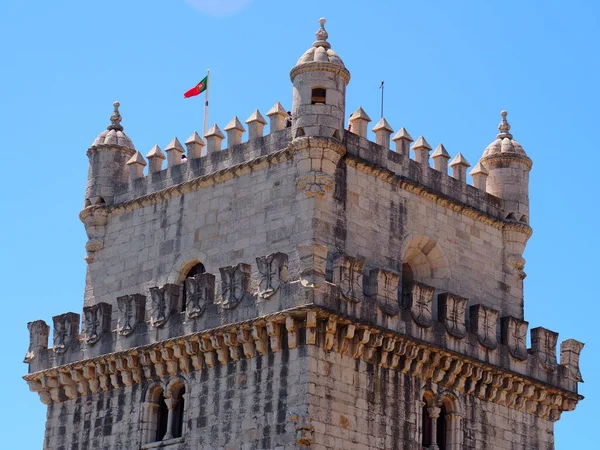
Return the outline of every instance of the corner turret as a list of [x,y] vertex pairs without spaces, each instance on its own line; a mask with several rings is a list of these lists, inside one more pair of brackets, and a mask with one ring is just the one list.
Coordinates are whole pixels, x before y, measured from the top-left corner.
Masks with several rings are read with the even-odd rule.
[[501,111],[502,120],[498,127],[500,132],[494,141],[486,148],[479,163],[489,172],[486,188],[487,192],[504,200],[505,219],[529,225],[529,173],[532,166],[532,162],[525,152],[522,146],[515,140],[510,132],[511,127],[506,118],[507,112]]
[[119,111],[120,102],[115,102],[113,112],[110,118],[111,123],[95,140],[87,152],[89,160],[89,165],[84,207],[95,205],[110,204],[112,203],[116,186],[122,183],[127,183],[128,175],[127,162],[135,153],[134,145],[128,136],[124,133],[121,123],[122,118]]
[[341,140],[344,127],[346,87],[350,79],[350,73],[339,56],[331,49],[331,45],[327,40],[328,34],[324,27],[326,21],[323,17],[320,21],[320,27],[316,34],[317,41],[304,53],[290,73],[290,77],[293,84],[292,121],[292,137],[310,136],[331,137]]

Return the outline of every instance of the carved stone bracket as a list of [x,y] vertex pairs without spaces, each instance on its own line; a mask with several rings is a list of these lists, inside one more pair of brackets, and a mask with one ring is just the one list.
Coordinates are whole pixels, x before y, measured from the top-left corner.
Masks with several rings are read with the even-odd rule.
[[433,297],[435,289],[422,283],[414,282],[409,293],[405,294],[404,298],[405,308],[410,310],[413,319],[416,324],[422,327],[430,327],[432,324],[432,307]]
[[244,263],[240,263],[236,265],[224,267],[219,269],[221,274],[222,286],[222,307],[226,309],[233,309],[242,301],[244,297],[250,293],[250,286],[251,266]]
[[530,353],[536,356],[537,360],[542,368],[549,371],[554,371],[557,367],[556,346],[557,348],[558,333],[552,331],[541,327],[531,329],[531,343],[532,347]]
[[260,280],[258,296],[265,299],[270,297],[278,291],[281,283],[287,282],[287,271],[288,255],[278,252],[267,256],[257,257],[256,260],[260,276]]
[[54,330],[53,334],[54,338],[53,347],[54,352],[59,354],[64,353],[73,342],[77,342],[79,334],[80,315],[72,312],[71,312],[53,317]]
[[479,304],[470,307],[471,330],[476,336],[480,344],[486,348],[491,349],[495,349],[497,346],[497,327],[498,311]]
[[87,252],[85,259],[87,263],[91,263],[95,261],[94,253],[102,249],[104,245],[105,226],[108,220],[109,213],[107,208],[103,206],[89,206],[80,212],[80,219],[84,224],[88,238],[88,240],[85,247]]
[[168,320],[173,313],[181,310],[180,303],[180,286],[173,284],[167,284],[161,287],[150,287],[150,293],[151,305],[150,314],[150,323],[156,327],[162,327]]
[[186,315],[190,318],[198,318],[203,314],[207,306],[214,303],[215,283],[215,275],[208,273],[202,273],[185,279],[184,283],[186,292]]
[[379,269],[372,269],[369,274],[369,283],[367,295],[374,298],[380,310],[385,314],[391,316],[395,316],[399,314],[400,308],[398,297],[398,290],[400,275],[396,272]]
[[38,356],[41,351],[48,348],[48,343],[50,328],[44,320],[36,320],[38,321],[29,322],[27,326],[30,338],[29,343],[29,347],[24,359],[24,363],[30,363]]
[[333,282],[338,288],[339,293],[344,300],[356,303],[361,301],[363,297],[363,277],[364,259],[352,257],[346,255],[342,255],[333,260]]
[[88,345],[92,345],[99,341],[105,333],[110,333],[111,327],[112,305],[102,302],[97,304],[86,307],[83,308],[84,316],[84,320],[85,340]]
[[507,346],[510,354],[513,357],[520,360],[527,360],[527,350],[526,337],[529,323],[527,322],[511,316],[501,318],[502,338],[502,343]]
[[117,298],[119,313],[117,325],[117,332],[123,336],[127,336],[131,334],[139,323],[143,323],[145,319],[145,314],[146,296],[140,294],[124,295]]
[[465,298],[449,293],[443,293],[438,296],[438,316],[443,324],[444,323],[446,330],[450,335],[456,338],[461,339],[467,335],[466,316],[466,312],[468,300]]
[[327,192],[332,190],[335,184],[332,176],[326,173],[319,171],[312,171],[307,174],[300,176],[296,178],[296,185],[298,189],[304,191],[304,195],[309,198],[312,197],[323,198]]

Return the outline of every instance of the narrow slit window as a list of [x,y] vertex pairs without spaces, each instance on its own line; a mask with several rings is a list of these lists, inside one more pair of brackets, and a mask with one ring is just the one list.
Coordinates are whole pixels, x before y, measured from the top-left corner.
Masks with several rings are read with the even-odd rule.
[[182,387],[179,392],[177,396],[177,402],[175,407],[173,411],[173,425],[172,434],[174,438],[181,437],[183,434],[184,412],[185,408],[185,401],[184,399],[185,389],[186,388]]
[[312,91],[311,100],[311,104],[315,105],[316,104],[326,104],[326,89],[322,88],[313,88]]

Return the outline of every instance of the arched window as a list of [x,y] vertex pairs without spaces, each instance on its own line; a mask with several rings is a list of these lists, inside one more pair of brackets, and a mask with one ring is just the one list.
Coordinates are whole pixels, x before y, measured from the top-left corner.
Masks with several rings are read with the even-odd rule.
[[181,307],[182,311],[186,311],[187,299],[187,291],[185,285],[185,279],[194,277],[196,275],[204,273],[206,272],[204,265],[201,263],[197,263],[189,269],[187,273],[184,278],[182,293],[182,302]]
[[168,423],[168,417],[169,411],[165,399],[163,391],[161,389],[158,401],[158,408],[156,408],[156,412],[157,416],[156,421],[156,429],[154,441],[162,441],[167,433]]
[[402,292],[405,294],[410,292],[411,287],[414,280],[414,276],[413,271],[411,267],[407,262],[402,265]]
[[317,104],[325,104],[326,102],[326,89],[318,87],[316,87],[312,89],[311,96],[311,103],[312,105]]
[[181,437],[183,434],[184,414],[185,406],[185,401],[184,397],[185,391],[185,387],[181,386],[173,399],[173,407],[172,412],[173,416],[172,427],[172,434],[173,438]]
[[461,450],[462,437],[460,425],[460,415],[456,410],[455,403],[450,397],[446,396],[441,403],[435,401],[435,397],[428,392],[423,398],[421,416],[421,447],[424,449],[457,450]]

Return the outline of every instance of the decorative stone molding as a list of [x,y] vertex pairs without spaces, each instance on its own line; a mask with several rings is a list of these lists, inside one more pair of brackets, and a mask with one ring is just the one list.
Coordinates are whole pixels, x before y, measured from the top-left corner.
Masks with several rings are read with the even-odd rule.
[[79,334],[80,315],[72,312],[71,312],[53,317],[54,330],[53,331],[53,349],[55,353],[64,353],[72,343],[77,342]]
[[345,255],[341,255],[334,259],[333,264],[333,283],[338,286],[338,291],[343,299],[347,301],[356,303],[361,301],[363,297],[363,277],[364,259],[352,257]]
[[190,318],[197,318],[201,316],[208,305],[214,303],[215,283],[215,275],[208,273],[202,273],[185,279],[184,286],[186,293],[186,315]]
[[466,312],[468,300],[465,298],[449,293],[443,293],[438,295],[438,316],[441,322],[444,323],[446,330],[451,336],[461,339],[467,335],[466,316]]
[[127,336],[134,332],[137,325],[144,322],[145,318],[145,311],[146,297],[140,294],[124,295],[117,298],[117,302],[119,313],[117,327],[117,332],[123,336]]
[[481,345],[488,349],[495,349],[497,346],[497,336],[496,332],[497,328],[498,311],[479,304],[471,306],[470,311],[471,330],[476,336]]
[[[325,351],[333,351],[420,378],[424,382],[435,383],[439,389],[476,395],[482,399],[535,415],[545,420],[558,420],[562,411],[574,409],[581,396],[498,367],[489,363],[449,352],[441,348],[415,340],[403,334],[385,332],[365,324],[348,324],[347,319],[324,310],[302,307],[255,319],[251,322],[230,325],[175,338],[159,343],[130,349],[29,374],[24,377],[32,391],[39,393],[43,402],[61,402],[85,393],[112,390],[147,380],[155,380],[212,367],[245,358],[280,351],[283,338],[297,346],[297,337],[301,328],[305,327],[306,345],[318,345]],[[580,350],[580,346],[567,342],[564,352]],[[325,330],[325,338],[317,340],[314,333],[317,328]],[[574,367],[575,360],[565,355],[565,366]]]
[[221,304],[224,309],[233,309],[242,301],[245,296],[249,294],[251,269],[250,265],[242,263],[236,264],[238,265],[220,268],[222,288],[222,300]]
[[257,257],[256,260],[260,277],[258,296],[262,298],[266,299],[272,296],[278,291],[281,284],[287,282],[287,270],[288,258],[287,254],[277,252],[267,256]]
[[29,331],[29,347],[24,359],[24,363],[30,363],[38,356],[41,351],[48,348],[48,343],[50,328],[42,319],[27,323],[27,327]]
[[150,312],[150,323],[157,328],[162,327],[168,320],[173,313],[181,310],[180,303],[180,286],[173,284],[167,284],[161,287],[150,287],[150,294],[151,305]]
[[112,305],[104,302],[103,302],[89,306],[83,308],[84,318],[84,322],[85,340],[88,345],[93,345],[101,339],[103,335],[111,332],[111,327]]
[[404,300],[405,308],[409,310],[414,321],[418,325],[422,327],[431,327],[433,318],[432,307],[434,293],[435,289],[422,283],[414,282],[409,292],[404,295]]

